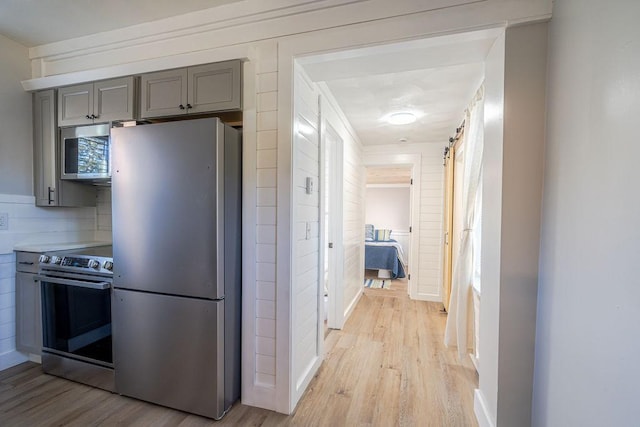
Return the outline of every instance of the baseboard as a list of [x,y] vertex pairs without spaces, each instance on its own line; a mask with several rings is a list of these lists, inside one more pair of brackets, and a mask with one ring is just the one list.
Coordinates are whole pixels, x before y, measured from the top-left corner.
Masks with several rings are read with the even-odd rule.
[[474,412],[479,425],[479,427],[495,427],[495,424],[491,420],[487,406],[486,402],[482,393],[479,389],[475,389],[474,394]]
[[416,300],[434,302],[442,302],[442,298],[440,295],[434,294],[422,294],[418,293],[415,298],[412,299]]
[[0,371],[7,369],[29,360],[27,356],[17,351],[14,350],[0,355]]
[[354,298],[345,311],[344,316],[344,320],[343,325],[344,327],[344,324],[350,316],[355,308],[364,291],[361,288],[361,291],[357,293],[356,297]]
[[40,364],[42,364],[42,357],[41,355],[31,354],[31,352],[28,356],[29,361]]
[[255,384],[249,386],[241,389],[241,403],[248,406],[252,406],[273,411],[277,411],[275,399],[276,392],[274,387],[267,387]]

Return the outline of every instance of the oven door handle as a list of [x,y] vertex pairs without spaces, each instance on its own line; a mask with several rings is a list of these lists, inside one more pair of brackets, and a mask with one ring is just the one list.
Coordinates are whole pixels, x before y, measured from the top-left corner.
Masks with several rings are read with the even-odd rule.
[[72,280],[59,278],[48,276],[40,275],[36,275],[35,278],[43,282],[47,282],[57,284],[86,288],[100,290],[105,290],[111,288],[111,283],[107,282],[89,282]]

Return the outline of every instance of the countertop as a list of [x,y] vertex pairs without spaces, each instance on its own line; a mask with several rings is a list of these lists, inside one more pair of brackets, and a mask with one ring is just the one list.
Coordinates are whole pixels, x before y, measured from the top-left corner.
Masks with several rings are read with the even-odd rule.
[[87,241],[83,242],[76,242],[54,243],[44,243],[40,244],[36,243],[24,244],[14,246],[14,251],[33,252],[38,253],[56,251],[62,251],[85,248],[91,247],[111,245],[113,243],[106,241]]

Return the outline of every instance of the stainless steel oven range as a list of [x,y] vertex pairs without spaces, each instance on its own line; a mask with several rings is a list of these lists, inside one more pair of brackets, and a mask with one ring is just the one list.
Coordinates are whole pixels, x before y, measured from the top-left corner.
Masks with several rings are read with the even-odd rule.
[[44,372],[114,392],[114,378],[112,344],[111,302],[113,261],[111,245],[84,249],[74,254],[44,255],[40,257],[38,278],[41,282],[43,337],[42,364]]

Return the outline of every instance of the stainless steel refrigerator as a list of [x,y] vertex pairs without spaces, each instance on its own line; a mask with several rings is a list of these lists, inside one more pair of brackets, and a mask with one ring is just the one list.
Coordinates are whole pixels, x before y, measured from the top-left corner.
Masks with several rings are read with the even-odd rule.
[[113,345],[116,391],[124,395],[212,418],[220,419],[240,394],[241,248],[241,143],[240,132],[222,123],[216,117],[112,129],[113,285]]

